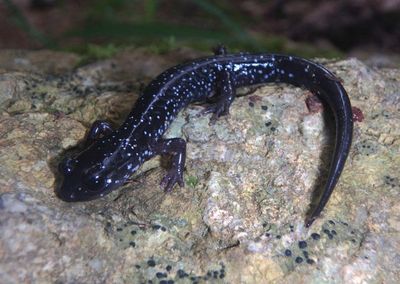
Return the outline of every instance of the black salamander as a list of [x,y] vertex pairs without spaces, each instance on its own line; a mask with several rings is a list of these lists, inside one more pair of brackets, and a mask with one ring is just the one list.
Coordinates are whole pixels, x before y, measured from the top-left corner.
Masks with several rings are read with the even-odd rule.
[[193,102],[206,100],[213,96],[215,102],[207,107],[204,112],[213,113],[212,120],[229,113],[229,108],[235,97],[235,91],[238,87],[264,83],[285,83],[306,88],[323,100],[333,112],[336,126],[336,137],[335,146],[327,181],[317,206],[306,219],[306,226],[310,226],[319,215],[328,201],[342,171],[351,145],[353,124],[351,104],[345,90],[340,82],[332,73],[322,66],[311,61],[293,56],[273,54],[228,54],[222,46],[216,52],[215,56],[200,59],[170,68],[160,75],[148,85],[123,124],[114,131],[106,121],[95,121],[88,133],[87,148],[75,157],[65,159],[59,166],[63,179],[62,185],[55,190],[57,194],[63,201],[87,201],[104,196],[120,186],[147,160],[157,155],[168,154],[172,156],[172,166],[160,183],[166,191],[171,191],[175,184],[184,185],[183,176],[185,162],[186,142],[180,138],[164,139],[163,134],[181,109]]

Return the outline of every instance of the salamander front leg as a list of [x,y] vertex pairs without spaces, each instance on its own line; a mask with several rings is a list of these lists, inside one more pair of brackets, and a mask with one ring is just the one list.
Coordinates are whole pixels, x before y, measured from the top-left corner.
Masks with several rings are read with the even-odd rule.
[[207,106],[203,113],[213,113],[211,120],[212,124],[214,122],[221,116],[229,114],[229,108],[235,97],[235,90],[234,85],[233,74],[228,71],[222,71],[219,78],[219,83],[217,93],[218,91],[217,98],[217,102]]
[[180,138],[173,138],[171,139],[164,139],[158,140],[155,144],[150,147],[151,151],[156,155],[163,155],[167,154],[172,155],[172,165],[168,172],[161,181],[160,185],[166,192],[170,192],[177,182],[182,188],[184,186],[183,175],[184,168],[185,164],[186,154],[186,141]]
[[111,124],[106,121],[98,120],[96,120],[92,125],[87,135],[86,140],[86,145],[90,145],[91,144],[100,138],[105,136],[109,134],[113,131]]

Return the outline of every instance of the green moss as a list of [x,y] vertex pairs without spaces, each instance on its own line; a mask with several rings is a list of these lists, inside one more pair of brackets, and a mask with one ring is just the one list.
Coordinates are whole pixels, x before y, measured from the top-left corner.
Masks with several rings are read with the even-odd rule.
[[110,43],[111,44],[103,45],[99,45],[89,44],[87,47],[87,55],[90,57],[97,59],[102,59],[109,58],[112,56],[119,50],[114,44]]
[[71,46],[63,49],[64,51],[73,52],[79,54],[81,57],[76,67],[78,67],[97,60],[110,58],[120,51],[125,48],[112,43],[105,44],[93,44],[81,45]]
[[158,44],[154,43],[149,44],[148,46],[148,50],[153,53],[158,54],[164,54],[169,52],[179,47],[178,46],[175,36],[169,36],[171,37],[161,39],[161,40]]
[[195,188],[198,183],[198,178],[194,176],[188,176],[186,179],[186,183],[189,187],[194,188]]

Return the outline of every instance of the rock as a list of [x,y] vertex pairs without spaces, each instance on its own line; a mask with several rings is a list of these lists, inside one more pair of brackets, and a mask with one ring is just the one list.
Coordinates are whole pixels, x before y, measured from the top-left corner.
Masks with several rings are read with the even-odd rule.
[[23,71],[33,73],[60,75],[70,71],[79,63],[79,57],[71,53],[61,52],[46,50],[29,51],[23,50],[4,50],[0,50],[0,67],[10,71]]
[[[341,78],[354,106],[361,110],[365,119],[355,124],[353,144],[344,172],[323,214],[309,229],[304,227],[304,219],[314,191],[320,188],[326,175],[333,141],[332,124],[321,111],[310,113],[305,102],[308,92],[299,88],[273,84],[250,89],[248,96],[238,97],[233,104],[228,117],[223,117],[214,124],[209,123],[210,116],[200,116],[201,106],[191,105],[181,113],[168,130],[167,137],[183,137],[188,141],[185,177],[186,186],[166,194],[158,187],[165,170],[160,165],[162,159],[156,158],[146,163],[127,185],[103,198],[84,203],[64,203],[53,193],[58,179],[57,166],[66,149],[74,148],[84,137],[87,129],[95,119],[109,119],[116,125],[121,123],[140,93],[140,82],[147,82],[165,68],[181,62],[183,55],[178,51],[162,56],[131,50],[111,58],[74,69],[67,63],[62,71],[46,67],[39,59],[34,67],[29,61],[25,68],[18,69],[8,64],[1,64],[0,91],[0,277],[4,283],[28,282],[91,283],[141,283],[150,280],[156,282],[172,280],[179,284],[200,281],[236,283],[339,282],[353,283],[374,282],[398,283],[400,278],[397,267],[399,236],[400,154],[400,69],[372,69],[355,59],[324,63]],[[11,52],[0,54],[0,62],[10,62],[21,57]],[[32,58],[35,53],[25,52],[24,58]],[[134,57],[135,67],[125,62]],[[65,62],[74,56],[66,54]]]

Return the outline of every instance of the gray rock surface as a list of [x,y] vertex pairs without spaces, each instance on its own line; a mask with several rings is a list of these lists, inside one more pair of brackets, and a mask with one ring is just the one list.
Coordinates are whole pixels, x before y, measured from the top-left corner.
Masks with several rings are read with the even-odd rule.
[[[308,229],[304,227],[304,219],[314,191],[320,187],[326,175],[333,141],[331,132],[332,124],[321,111],[310,114],[304,100],[310,94],[305,90],[284,85],[269,85],[243,90],[233,104],[229,115],[210,125],[208,116],[200,116],[201,107],[193,105],[182,111],[167,133],[169,137],[184,137],[188,142],[188,154],[185,174],[186,186],[167,194],[157,186],[165,171],[159,157],[147,162],[128,185],[104,198],[85,203],[65,203],[55,197],[54,188],[57,176],[57,165],[63,152],[83,139],[87,128],[95,119],[108,119],[117,125],[121,122],[138,96],[141,82],[146,83],[164,69],[197,55],[190,51],[178,51],[165,55],[156,55],[140,50],[130,50],[106,60],[75,68],[78,61],[74,55],[41,51],[45,55],[40,61],[36,52],[0,52],[0,283],[142,283],[172,280],[176,283],[345,283],[399,283],[400,241],[400,174],[400,69],[372,69],[355,59],[324,63],[341,78],[354,106],[363,112],[365,119],[355,124],[353,145],[347,164],[337,187],[321,217]],[[21,65],[21,56],[26,59]]]

